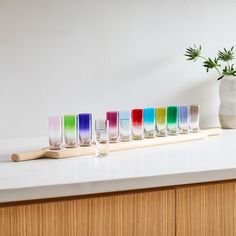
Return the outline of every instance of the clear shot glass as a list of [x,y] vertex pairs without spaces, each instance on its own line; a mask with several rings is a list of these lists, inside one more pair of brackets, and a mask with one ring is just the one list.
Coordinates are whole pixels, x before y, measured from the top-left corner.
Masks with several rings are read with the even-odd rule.
[[159,107],[157,108],[156,109],[156,136],[163,137],[167,135],[167,108],[165,107]]
[[95,120],[95,126],[96,138],[96,142],[97,156],[101,156],[100,157],[108,155],[109,151],[109,121],[104,119],[98,119],[100,120]]
[[178,133],[178,107],[176,106],[168,106],[167,109],[167,122],[168,134],[171,135],[177,135]]
[[56,150],[61,149],[63,141],[62,123],[62,117],[60,116],[50,116],[48,119],[48,126],[49,136],[49,149]]
[[190,105],[189,108],[189,112],[190,114],[189,119],[189,123],[190,131],[193,132],[199,132],[200,128],[199,127],[200,109],[200,106],[198,105]]
[[64,134],[65,146],[69,148],[72,148],[77,146],[78,142],[77,125],[77,115],[64,115]]
[[144,139],[143,138],[143,109],[133,109],[132,112],[132,138],[136,140]]
[[91,145],[92,137],[92,114],[88,113],[83,113],[78,115],[79,125],[79,140],[80,146],[89,146]]
[[130,141],[131,137],[131,112],[128,110],[124,111],[119,111],[119,129],[120,137],[120,141],[127,142],[125,141]]
[[109,141],[112,142],[116,142],[118,141],[119,133],[119,113],[116,111],[111,111],[106,113],[106,117],[109,122]]
[[145,108],[144,111],[144,137],[147,138],[154,138],[155,134],[155,108]]
[[187,106],[179,106],[179,131],[181,134],[185,134],[189,132],[189,107]]

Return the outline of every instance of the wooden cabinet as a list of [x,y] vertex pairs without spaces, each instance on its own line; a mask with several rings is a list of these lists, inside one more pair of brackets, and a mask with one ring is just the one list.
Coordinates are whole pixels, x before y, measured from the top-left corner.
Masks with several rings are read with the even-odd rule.
[[222,183],[217,183],[198,185],[195,186],[179,187],[176,190],[176,236],[236,236],[236,182],[224,182]]
[[80,197],[74,197],[59,199],[53,199],[0,205],[0,236],[98,236],[206,236],[236,236],[236,181],[229,181],[223,182],[184,186],[178,186],[170,188],[133,191],[118,193],[103,194]]
[[160,236],[171,236],[175,235],[175,189],[156,189],[154,190],[147,190],[123,193],[107,194],[83,197],[66,198],[57,200],[53,199],[49,200],[36,201],[28,203],[27,202],[0,206],[0,236],[7,236],[72,236],[76,235],[87,236],[114,236],[118,235],[125,236]]

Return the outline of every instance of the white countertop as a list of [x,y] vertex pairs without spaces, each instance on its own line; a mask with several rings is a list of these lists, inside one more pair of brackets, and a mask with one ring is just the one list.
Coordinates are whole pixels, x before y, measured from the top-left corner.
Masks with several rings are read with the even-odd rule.
[[205,140],[174,144],[155,147],[111,153],[106,157],[102,158],[90,157],[76,157],[58,160],[50,159],[45,159],[22,162],[12,162],[9,155],[13,152],[35,150],[47,146],[47,138],[38,138],[8,139],[0,140],[0,202],[6,202],[79,195],[108,192],[147,188],[169,186],[214,181],[232,179],[236,179],[236,130],[225,130],[221,136],[210,137]]

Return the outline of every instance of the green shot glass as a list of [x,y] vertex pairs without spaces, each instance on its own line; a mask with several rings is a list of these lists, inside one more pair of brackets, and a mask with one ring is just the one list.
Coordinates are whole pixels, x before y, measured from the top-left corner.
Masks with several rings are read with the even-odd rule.
[[167,123],[168,135],[177,135],[178,133],[178,107],[176,106],[168,106],[167,109]]
[[160,107],[156,108],[156,136],[158,136],[163,137],[167,135],[167,108],[165,107]]
[[72,148],[77,146],[78,142],[77,125],[77,115],[64,115],[64,134],[65,146],[69,148]]

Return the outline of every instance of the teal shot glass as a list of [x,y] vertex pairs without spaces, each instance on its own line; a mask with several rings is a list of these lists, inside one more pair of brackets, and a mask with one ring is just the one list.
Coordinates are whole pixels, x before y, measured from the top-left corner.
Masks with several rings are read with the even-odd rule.
[[155,108],[145,108],[144,111],[144,137],[147,138],[154,138],[155,136]]

